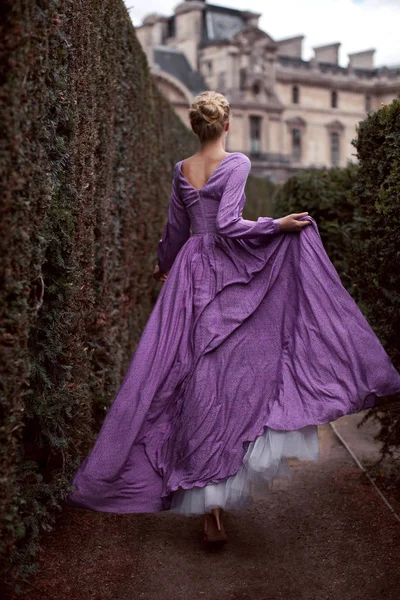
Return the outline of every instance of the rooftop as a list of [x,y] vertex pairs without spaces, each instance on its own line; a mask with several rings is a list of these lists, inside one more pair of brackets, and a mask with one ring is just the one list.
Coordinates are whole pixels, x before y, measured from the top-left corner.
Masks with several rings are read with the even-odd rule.
[[153,64],[155,69],[159,69],[166,72],[180,80],[189,90],[196,93],[208,88],[201,74],[197,71],[193,70],[186,56],[182,51],[171,48],[167,46],[155,46],[153,49]]

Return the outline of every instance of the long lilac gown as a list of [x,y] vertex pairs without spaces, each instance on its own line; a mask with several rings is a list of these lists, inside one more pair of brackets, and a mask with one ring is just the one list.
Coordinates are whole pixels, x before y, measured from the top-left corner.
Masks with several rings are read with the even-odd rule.
[[175,166],[167,222],[157,248],[160,271],[169,272],[145,327],[122,384],[108,412],[93,449],[83,461],[72,482],[77,489],[66,498],[69,505],[105,512],[130,513],[170,510],[185,514],[205,512],[214,506],[233,508],[247,506],[254,490],[286,471],[288,456],[304,460],[318,460],[318,424],[328,423],[344,415],[374,406],[378,396],[400,393],[400,377],[374,332],[343,285],[322,244],[316,221],[298,232],[281,233],[278,220],[263,216],[254,221],[242,219],[245,185],[251,161],[241,152],[228,153],[200,191],[192,186],[183,175],[180,160]]

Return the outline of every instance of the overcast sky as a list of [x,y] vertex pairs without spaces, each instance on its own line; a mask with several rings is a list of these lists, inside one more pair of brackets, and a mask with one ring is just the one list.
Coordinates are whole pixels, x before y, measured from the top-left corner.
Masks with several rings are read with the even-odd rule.
[[[260,27],[276,40],[297,35],[304,35],[303,58],[308,61],[313,55],[312,47],[328,43],[341,42],[340,55],[340,65],[347,66],[347,53],[376,48],[375,61],[376,66],[389,65],[400,65],[400,0],[277,0],[216,0],[209,3],[233,8],[250,10],[263,14],[259,21]],[[173,9],[179,2],[172,0],[124,0],[134,25],[140,25],[147,14],[155,12],[168,16],[173,14]]]

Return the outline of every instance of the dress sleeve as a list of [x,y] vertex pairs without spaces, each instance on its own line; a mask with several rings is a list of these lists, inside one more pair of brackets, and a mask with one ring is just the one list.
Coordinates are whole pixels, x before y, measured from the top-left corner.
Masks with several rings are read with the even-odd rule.
[[177,163],[174,168],[174,174],[169,204],[167,222],[164,227],[162,236],[157,245],[158,265],[162,273],[167,273],[170,269],[180,249],[190,236],[190,219],[187,211],[182,201],[178,191],[176,170]]
[[241,161],[232,171],[229,176],[223,193],[220,202],[216,220],[217,233],[226,236],[236,238],[247,238],[262,235],[279,233],[280,229],[279,219],[274,219],[271,217],[258,217],[257,221],[247,220],[242,218],[242,212],[240,209],[240,202],[243,196],[246,182],[251,166],[250,160],[244,155]]

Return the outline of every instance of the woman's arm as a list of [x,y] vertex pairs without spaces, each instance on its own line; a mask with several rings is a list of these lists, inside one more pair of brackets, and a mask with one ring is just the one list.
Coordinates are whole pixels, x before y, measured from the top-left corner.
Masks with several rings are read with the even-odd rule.
[[279,219],[274,219],[271,217],[260,217],[255,221],[243,219],[239,207],[244,191],[246,182],[251,166],[250,160],[244,155],[243,155],[239,164],[234,168],[230,174],[220,202],[216,221],[217,233],[225,236],[237,238],[247,238],[262,235],[279,233],[280,229],[280,224]]
[[168,217],[167,222],[164,227],[162,237],[159,241],[157,247],[158,265],[162,273],[167,273],[170,269],[180,249],[190,236],[190,220],[186,209],[179,195],[176,173],[177,165],[175,165],[168,211]]

